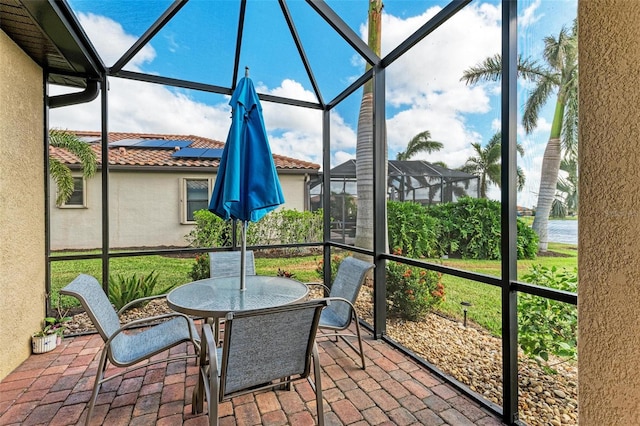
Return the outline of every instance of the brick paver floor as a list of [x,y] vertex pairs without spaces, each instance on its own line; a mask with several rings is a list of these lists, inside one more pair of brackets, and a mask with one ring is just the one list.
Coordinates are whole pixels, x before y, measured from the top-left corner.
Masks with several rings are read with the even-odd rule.
[[[326,425],[502,425],[501,421],[431,374],[425,369],[384,342],[365,336],[366,371],[359,368],[359,358],[344,343],[321,339],[319,346],[321,360],[325,418]],[[67,425],[84,424],[102,340],[98,335],[65,338],[61,345],[51,352],[32,356],[0,383],[0,425]],[[198,376],[194,359],[156,364],[135,371],[102,385],[90,424],[99,425],[208,425],[208,415],[191,413],[191,396]],[[220,425],[312,425],[316,423],[314,394],[307,381],[299,381],[292,391],[276,391],[245,395],[223,403],[220,408]],[[185,344],[173,349],[172,353],[186,352]],[[115,372],[117,368],[109,367],[107,374]]]

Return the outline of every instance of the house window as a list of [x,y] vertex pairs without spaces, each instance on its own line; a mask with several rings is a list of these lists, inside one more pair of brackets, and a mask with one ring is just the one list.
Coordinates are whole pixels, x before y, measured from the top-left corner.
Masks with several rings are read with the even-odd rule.
[[74,190],[69,199],[60,206],[64,208],[86,208],[86,182],[84,177],[73,177]]
[[183,189],[183,223],[195,223],[194,212],[198,210],[207,209],[209,202],[209,197],[211,193],[211,183],[210,179],[194,179],[184,178],[182,187]]

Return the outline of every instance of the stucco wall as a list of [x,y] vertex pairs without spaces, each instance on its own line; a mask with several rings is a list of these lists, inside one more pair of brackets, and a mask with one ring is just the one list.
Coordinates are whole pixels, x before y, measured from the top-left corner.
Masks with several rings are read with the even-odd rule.
[[[215,178],[214,174],[184,172],[150,172],[110,171],[109,177],[110,235],[110,246],[114,248],[172,246],[188,246],[185,236],[193,229],[195,225],[181,223],[181,186],[183,178],[201,179],[206,178]],[[56,207],[54,196],[50,199],[51,219],[51,250],[72,249],[88,249],[101,247],[101,178],[99,174],[87,181],[87,208],[73,209]],[[280,179],[286,203],[281,208],[304,210],[304,197],[306,188],[304,175],[281,175]]]
[[579,293],[579,422],[580,426],[640,425],[640,240],[638,236],[640,228],[640,93],[640,2],[616,0],[583,0],[579,2],[580,84],[580,166]]
[[0,29],[0,257],[0,380],[30,355],[30,335],[38,329],[45,313],[44,302],[45,278],[44,202],[42,70],[32,61]]

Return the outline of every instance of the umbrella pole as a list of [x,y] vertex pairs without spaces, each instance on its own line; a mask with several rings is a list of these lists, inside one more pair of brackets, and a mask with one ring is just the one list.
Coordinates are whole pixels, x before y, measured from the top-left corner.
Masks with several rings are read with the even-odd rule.
[[243,291],[245,290],[246,266],[246,239],[247,221],[243,221],[242,223],[241,258],[241,262],[240,267],[241,265],[240,278],[240,290]]

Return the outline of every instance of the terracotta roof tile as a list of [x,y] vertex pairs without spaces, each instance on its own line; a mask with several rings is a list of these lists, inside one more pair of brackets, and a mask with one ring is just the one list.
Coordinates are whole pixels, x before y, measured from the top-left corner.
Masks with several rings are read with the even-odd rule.
[[[109,165],[114,166],[140,166],[163,167],[219,167],[219,159],[202,159],[171,157],[176,149],[122,147],[109,147]],[[190,148],[224,148],[224,143],[219,141],[192,135],[182,135],[160,134],[112,132],[108,136],[109,144],[126,139],[159,139],[192,141]],[[282,170],[318,171],[321,167],[317,164],[280,155],[273,155],[276,168]],[[69,131],[89,142],[98,159],[98,164],[102,164],[100,138],[100,132],[80,131]],[[63,149],[50,146],[50,154],[55,158],[68,165],[80,164],[77,157]]]

